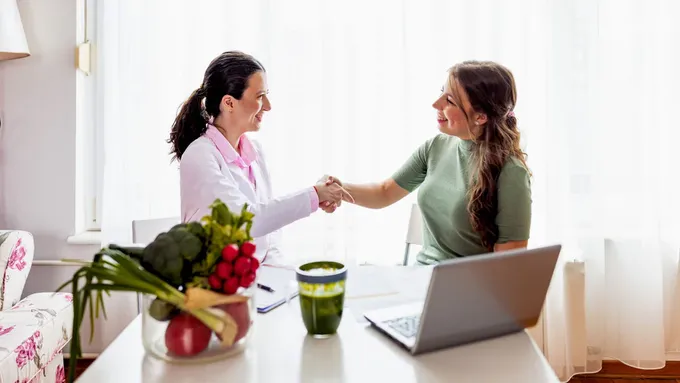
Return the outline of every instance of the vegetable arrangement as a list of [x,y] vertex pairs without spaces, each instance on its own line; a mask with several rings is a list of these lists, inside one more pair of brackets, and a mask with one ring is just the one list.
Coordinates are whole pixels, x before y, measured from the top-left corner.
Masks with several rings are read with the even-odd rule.
[[238,294],[254,283],[260,262],[254,256],[256,248],[250,235],[253,216],[245,204],[239,214],[234,214],[218,198],[210,207],[212,211],[198,222],[182,223],[159,235],[145,247],[125,247],[112,244],[100,250],[91,261],[64,260],[82,266],[58,290],[71,286],[74,308],[73,333],[70,349],[69,383],[73,381],[77,359],[82,356],[80,328],[87,310],[91,324],[90,342],[94,335],[94,320],[101,312],[106,319],[103,295],[115,291],[136,292],[156,297],[148,308],[150,316],[159,321],[169,321],[165,334],[165,344],[169,352],[177,356],[190,356],[198,354],[207,348],[213,333],[217,335],[223,346],[231,346],[246,335],[251,324],[247,296]]

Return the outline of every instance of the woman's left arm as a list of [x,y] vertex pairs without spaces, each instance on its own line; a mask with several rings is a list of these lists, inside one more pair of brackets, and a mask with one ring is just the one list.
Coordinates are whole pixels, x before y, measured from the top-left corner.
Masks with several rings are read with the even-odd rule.
[[531,203],[532,205],[530,176],[528,170],[518,163],[513,161],[506,164],[501,172],[498,182],[498,212],[496,218],[496,223],[498,227],[499,235],[498,239],[494,247],[494,251],[501,251],[527,247],[530,233],[531,223]]

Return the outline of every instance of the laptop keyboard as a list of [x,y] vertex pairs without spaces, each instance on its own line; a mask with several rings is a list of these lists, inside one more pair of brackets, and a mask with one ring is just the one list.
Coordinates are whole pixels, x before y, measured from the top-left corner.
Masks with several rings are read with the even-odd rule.
[[415,315],[413,316],[403,317],[390,320],[384,322],[396,331],[402,335],[408,338],[415,337],[418,331],[420,319],[420,315]]

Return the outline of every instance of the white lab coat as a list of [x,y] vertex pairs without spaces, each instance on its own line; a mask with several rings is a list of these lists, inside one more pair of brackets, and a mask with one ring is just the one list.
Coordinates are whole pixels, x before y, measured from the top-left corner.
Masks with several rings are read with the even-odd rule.
[[258,157],[251,164],[255,176],[256,184],[255,189],[244,172],[236,163],[227,163],[215,145],[208,137],[202,136],[190,144],[182,156],[180,163],[180,185],[182,221],[186,222],[199,220],[211,212],[209,207],[217,197],[233,211],[240,211],[244,203],[248,203],[249,209],[254,215],[251,232],[256,246],[256,258],[269,264],[283,262],[280,250],[280,229],[295,221],[308,216],[314,211],[312,193],[316,193],[312,187],[278,198],[273,197],[270,177],[260,144],[251,140]]

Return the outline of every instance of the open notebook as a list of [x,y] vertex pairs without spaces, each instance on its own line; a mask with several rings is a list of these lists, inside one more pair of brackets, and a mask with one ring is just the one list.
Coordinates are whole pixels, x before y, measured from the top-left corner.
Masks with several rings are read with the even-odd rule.
[[295,271],[290,269],[263,265],[258,271],[257,283],[265,285],[272,288],[274,292],[266,291],[260,288],[256,288],[255,299],[258,313],[265,313],[281,305],[286,303],[286,292],[292,298],[298,295],[297,285],[295,281]]

